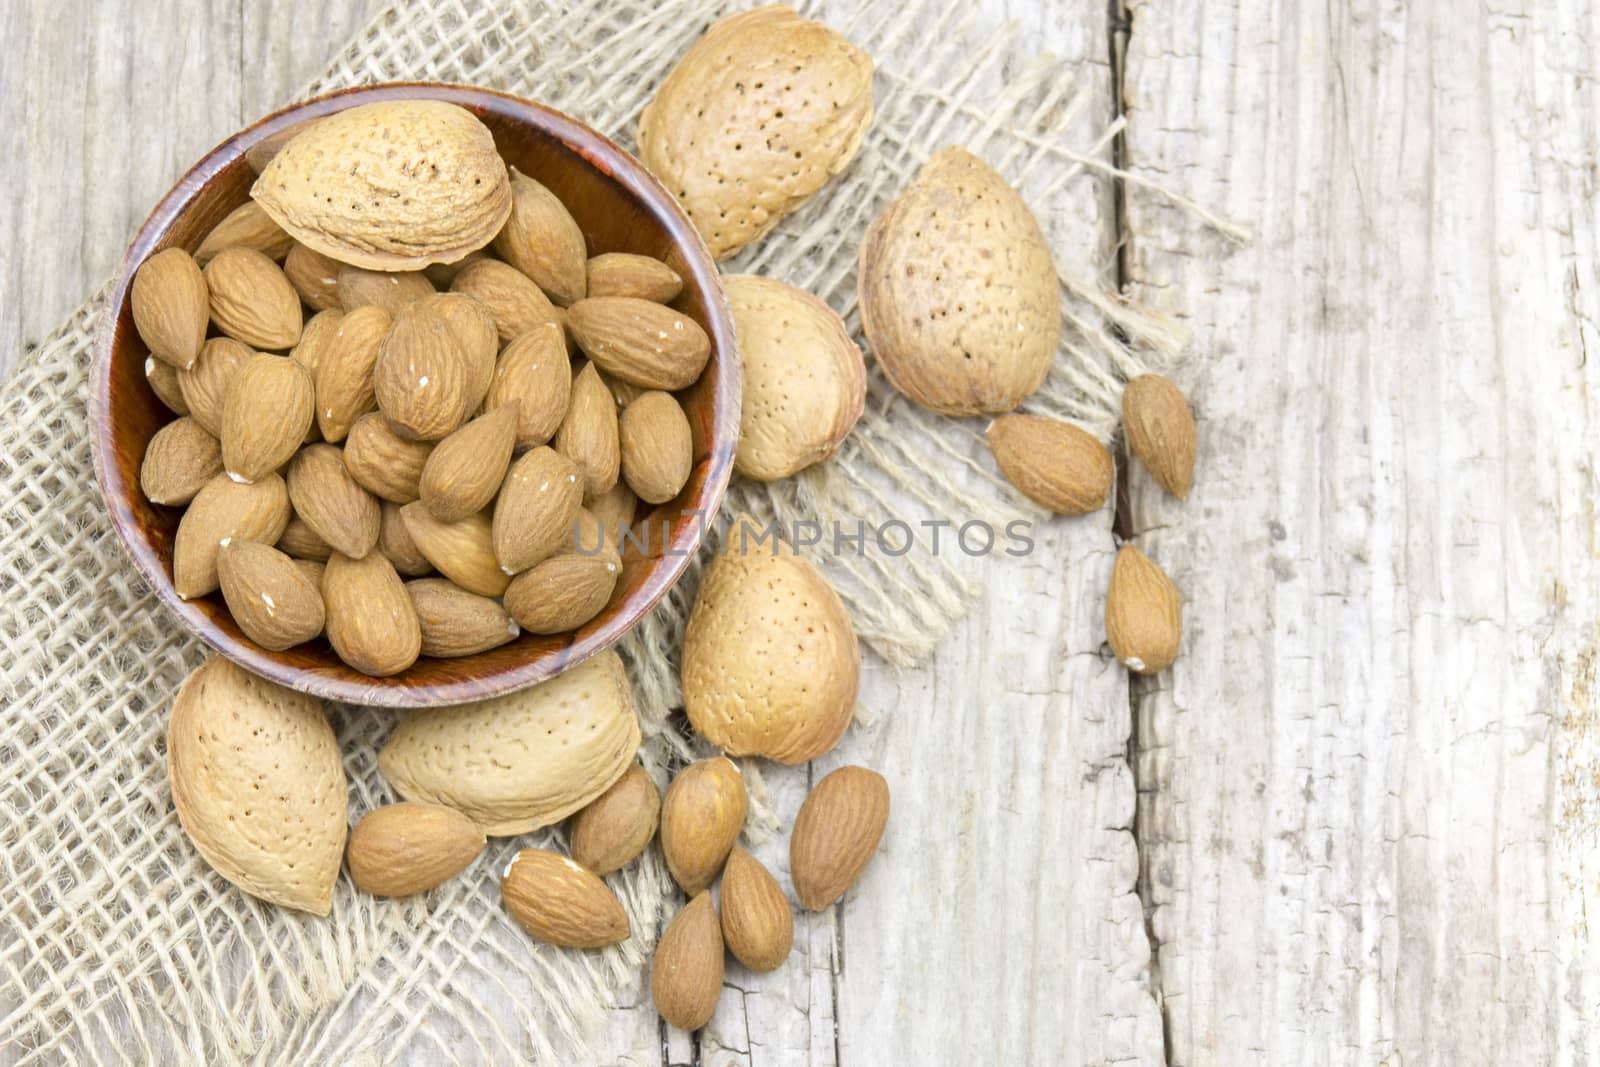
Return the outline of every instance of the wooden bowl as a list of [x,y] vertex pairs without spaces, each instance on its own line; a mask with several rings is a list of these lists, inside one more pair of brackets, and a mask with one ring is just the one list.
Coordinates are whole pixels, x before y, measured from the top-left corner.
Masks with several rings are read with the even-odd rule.
[[[712,256],[671,195],[632,157],[600,134],[560,112],[505,94],[461,85],[401,83],[339,91],[277,112],[224,142],[199,162],[153,210],[127,252],[98,333],[90,405],[96,474],[114,526],[141,573],[170,610],[213,648],[260,676],[320,697],[351,703],[415,707],[445,705],[502,694],[542,681],[612,645],[646,614],[680,577],[725,494],[738,435],[740,378],[732,320]],[[246,199],[255,176],[245,153],[305,120],[360,104],[407,98],[443,99],[470,109],[489,127],[505,161],[551,188],[577,218],[592,254],[624,250],[665,260],[684,278],[684,292],[673,305],[699,321],[712,341],[710,362],[701,380],[680,395],[694,432],[694,470],[681,496],[656,514],[667,521],[665,542],[658,519],[650,552],[628,564],[610,606],[576,633],[555,637],[524,635],[509,644],[474,656],[452,659],[424,659],[392,678],[370,678],[343,664],[323,638],[280,653],[264,650],[241,633],[218,593],[186,602],[177,597],[171,579],[172,547],[181,510],[150,504],[140,490],[139,467],[152,434],[175,417],[154,395],[143,373],[148,351],[134,328],[129,297],[134,270],[153,253],[174,245],[193,251],[212,227]]]

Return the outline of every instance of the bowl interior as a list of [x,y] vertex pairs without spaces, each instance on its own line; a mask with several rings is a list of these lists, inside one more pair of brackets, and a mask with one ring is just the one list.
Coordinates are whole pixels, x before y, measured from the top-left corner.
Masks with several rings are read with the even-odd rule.
[[[164,602],[213,647],[260,675],[328,699],[397,706],[437,706],[508,692],[549,677],[613,643],[659,600],[682,573],[727,485],[738,428],[739,381],[731,320],[711,256],[669,194],[631,157],[600,135],[558,112],[492,91],[456,86],[401,84],[353,90],[322,97],[271,116],[214,149],[157,207],[134,240],[109,304],[98,342],[90,408],[97,472],[115,526],[140,570]],[[192,251],[215,224],[246,200],[255,175],[245,158],[248,149],[304,120],[371,101],[424,96],[449,100],[471,109],[490,128],[506,162],[549,187],[568,207],[585,233],[590,253],[634,252],[662,259],[684,278],[684,291],[673,306],[699,321],[712,340],[712,358],[702,379],[680,395],[694,432],[694,468],[681,496],[655,513],[647,552],[633,551],[609,606],[574,634],[555,637],[524,636],[497,649],[460,659],[420,659],[411,669],[390,678],[372,679],[343,665],[323,638],[281,653],[264,650],[240,633],[218,593],[188,602],[178,600],[171,583],[172,545],[181,510],[151,505],[139,489],[139,466],[152,434],[175,417],[155,396],[143,374],[147,351],[134,328],[128,295],[133,269],[156,251],[175,245]]]

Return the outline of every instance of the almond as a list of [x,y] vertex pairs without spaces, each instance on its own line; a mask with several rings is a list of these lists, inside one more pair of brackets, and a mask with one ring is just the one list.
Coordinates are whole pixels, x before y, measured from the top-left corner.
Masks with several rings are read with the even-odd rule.
[[593,365],[588,365],[574,378],[567,414],[556,434],[554,448],[573,461],[583,476],[585,497],[593,497],[608,491],[617,481],[620,465],[619,425],[615,403]]
[[1005,477],[1013,486],[1040,506],[1061,514],[1082,515],[1100,509],[1109,497],[1115,475],[1115,464],[1105,445],[1083,429],[1058,419],[1035,415],[1011,414],[999,416],[987,430],[987,440]]
[[598,876],[603,877],[626,866],[642,853],[656,833],[661,805],[660,793],[653,779],[639,764],[633,763],[608,790],[573,816],[568,827],[569,850],[574,860]]
[[1190,489],[1196,451],[1196,433],[1192,412],[1181,390],[1169,378],[1146,373],[1131,380],[1124,391],[1122,405],[1125,433],[1130,450],[1144,464],[1161,487],[1178,499],[1185,499]]
[[517,624],[500,604],[492,599],[468,592],[447,579],[425,578],[405,583],[418,617],[422,634],[422,655],[449,658],[475,654],[504,644],[518,636],[521,632]]
[[508,176],[488,128],[467,110],[444,101],[413,99],[368,104],[350,108],[304,128],[266,164],[250,193],[297,241],[342,262],[373,270],[416,270],[437,262],[451,262],[488,243],[502,227],[511,209]]
[[287,463],[305,439],[313,420],[314,387],[304,367],[287,357],[257,353],[240,366],[229,383],[224,405],[220,438],[225,467],[230,477],[247,483],[272,473]]
[[321,590],[326,567],[324,561],[309,559],[293,559],[292,561],[301,574],[305,576],[315,589]]
[[341,267],[338,274],[337,289],[340,305],[348,311],[367,306],[376,306],[392,316],[406,305],[434,294],[434,286],[421,271],[387,272],[364,269],[347,265]]
[[868,56],[826,25],[803,18],[787,5],[771,5],[721,19],[683,55],[641,114],[638,137],[640,159],[679,199],[717,259],[724,258],[769,231],[779,220],[804,204],[857,154],[872,119],[872,63]]
[[417,577],[431,573],[434,568],[417,547],[408,530],[402,514],[402,506],[385,500],[381,506],[380,534],[378,548],[395,567],[399,574],[410,577]]
[[657,1013],[671,1025],[690,1031],[699,1029],[709,1022],[720,998],[724,974],[724,947],[720,928],[710,892],[701,891],[672,919],[658,942],[651,966],[652,1000]]
[[[647,392],[653,391],[615,377],[608,375],[601,371],[599,376],[611,394],[618,408],[625,408]],[[582,361],[587,366],[587,360]]]
[[1131,671],[1142,674],[1156,674],[1170,666],[1178,654],[1182,631],[1182,603],[1177,588],[1162,568],[1131,544],[1124,544],[1116,557],[1108,589],[1105,612],[1107,639],[1118,660]]
[[434,263],[424,268],[424,272],[433,284],[442,291],[447,290],[457,274],[469,265],[486,257],[486,253],[480,250],[472,252],[461,258],[447,263]]
[[190,414],[189,406],[183,396],[178,370],[170,364],[152,356],[145,359],[145,370],[146,380],[161,403],[177,415],[184,416]]
[[351,474],[359,484],[380,498],[400,504],[419,499],[421,474],[435,444],[430,441],[408,441],[395,434],[382,414],[372,413],[359,418],[348,433],[344,449],[344,460]]
[[884,778],[875,772],[858,766],[844,766],[826,775],[810,792],[796,817],[790,841],[790,875],[800,904],[810,911],[821,911],[838,901],[860,876],[877,847],[886,824],[889,810],[889,792]]
[[499,349],[499,339],[493,318],[479,301],[462,293],[435,293],[423,302],[444,318],[456,340],[468,370],[467,407],[469,412],[476,411],[483,402],[493,378]]
[[175,506],[187,504],[209,481],[222,472],[220,443],[191,417],[177,419],[158,430],[148,444],[140,469],[141,489],[152,503]]
[[[298,516],[292,516],[276,544],[278,549],[294,559],[325,562],[333,549]],[[320,578],[316,586],[320,591]]]
[[519,416],[518,405],[514,402],[495,409],[457,429],[436,446],[425,465],[419,487],[422,501],[435,518],[443,522],[459,521],[485,508],[497,494],[511,459]]
[[323,630],[325,611],[320,586],[314,585],[289,556],[266,544],[231,539],[222,545],[217,560],[219,583],[231,616],[247,637],[267,650],[280,651],[315,638]]
[[373,384],[378,406],[398,436],[410,439],[437,440],[452,432],[468,414],[468,371],[463,354],[447,322],[437,312],[422,304],[412,303],[395,314],[392,325],[382,343],[374,369]]
[[508,342],[542,323],[556,321],[556,310],[550,300],[534,282],[509,264],[497,260],[483,259],[470,264],[458,273],[451,283],[451,291],[473,297],[485,307],[494,321],[501,340]]
[[231,212],[209,232],[195,253],[195,259],[202,265],[225,248],[242,247],[255,250],[274,260],[283,260],[292,247],[294,241],[255,201],[248,201]]
[[837,313],[810,293],[775,280],[749,275],[736,275],[723,278],[737,333],[742,375],[742,401],[736,470],[747,477],[768,481],[788,477],[831,456],[863,413],[866,377],[864,358]]
[[493,551],[503,573],[512,575],[529,568],[569,545],[574,521],[582,502],[584,484],[577,467],[566,457],[548,447],[538,447],[524,454],[510,466],[495,507],[493,521]]
[[438,805],[403,802],[382,806],[365,815],[350,834],[347,856],[352,881],[362,890],[375,896],[402,897],[432,890],[465,870],[486,846],[486,838],[472,821],[457,811]]
[[413,664],[420,652],[420,627],[410,599],[392,565],[381,553],[370,552],[358,560],[334,552],[327,561],[323,579],[323,593],[326,606],[326,634],[335,651],[346,664],[365,674],[381,677],[399,673]]
[[961,148],[947,148],[924,165],[911,184],[869,229],[860,254],[858,294],[862,326],[870,347],[893,385],[912,400],[938,413],[962,415],[1009,412],[1041,385],[1054,359],[1060,332],[1061,300],[1056,272],[1040,226],[1022,198],[989,166]]
[[501,885],[502,901],[508,913],[531,935],[543,941],[563,948],[592,949],[618,943],[628,938],[631,927],[620,903],[604,882],[569,859],[549,850],[523,849],[512,859]]
[[832,749],[852,719],[860,677],[860,652],[848,613],[828,581],[814,566],[774,537],[757,540],[765,531],[747,516],[738,516],[729,528],[722,551],[704,574],[684,633],[681,674],[685,707],[696,731],[730,755],[759,755],[787,764],[804,763]]
[[[589,502],[587,506],[601,528],[614,543],[621,544],[621,531],[631,528],[638,505],[637,498],[624,482],[620,482],[610,490]],[[584,545],[579,545],[579,550],[583,551]],[[591,540],[584,544],[593,544]]]
[[559,326],[548,323],[536,326],[507,344],[499,356],[485,402],[486,408],[493,409],[515,401],[520,408],[516,443],[518,448],[529,448],[545,444],[555,435],[567,413],[572,382],[571,365]]
[[272,473],[254,483],[239,483],[221,473],[198,491],[180,520],[173,543],[173,587],[180,598],[188,600],[218,589],[216,560],[221,544],[226,540],[249,540],[271,545],[279,539],[287,526],[290,508],[284,480]]
[[605,373],[646,388],[675,391],[686,387],[698,379],[710,356],[710,340],[701,326],[682,312],[650,301],[629,297],[601,297],[582,300],[568,308],[568,323],[579,346]]
[[268,902],[324,916],[330,912],[346,835],[346,780],[335,737],[318,700],[253,676],[220,656],[212,656],[186,680],[175,698],[167,730],[167,761],[172,796],[181,826],[206,861],[229,882]]
[[334,550],[352,558],[362,558],[375,547],[379,538],[380,502],[351,478],[338,447],[327,444],[312,444],[300,450],[289,465],[286,478],[289,496],[297,516]]
[[776,880],[762,863],[746,850],[736,846],[727,860],[721,883],[721,928],[724,941],[730,951],[745,967],[758,972],[773,971],[787,959],[793,943],[793,920],[789,904]]
[[417,549],[439,572],[469,591],[484,596],[497,597],[505,593],[510,577],[498,564],[494,549],[491,521],[487,513],[480,512],[454,522],[441,522],[419,501],[401,507],[400,514]]
[[218,252],[205,267],[204,274],[209,295],[210,317],[222,333],[254,348],[266,350],[286,350],[300,339],[302,316],[299,296],[278,265],[262,253],[249,248],[231,247]]
[[662,854],[675,881],[689,896],[701,892],[714,882],[743,827],[747,808],[747,795],[741,773],[731,760],[721,756],[690,763],[671,781],[663,803],[660,829]]
[[286,256],[283,266],[284,273],[305,304],[319,311],[342,308],[338,290],[338,277],[342,264],[303,245],[296,243]]
[[627,483],[640,499],[653,504],[663,503],[676,497],[687,482],[693,466],[693,443],[689,421],[678,401],[669,393],[650,391],[642,394],[624,410],[620,420],[621,469]]
[[314,370],[317,423],[324,439],[331,442],[344,440],[357,419],[373,410],[376,405],[374,386],[374,369],[384,342],[392,326],[391,314],[377,306],[364,306],[343,314],[324,352],[318,356]]
[[193,365],[178,372],[180,389],[193,418],[210,433],[220,437],[227,391],[238,369],[256,354],[247,346],[228,338],[213,338],[206,341]]
[[551,557],[516,575],[504,591],[504,607],[524,630],[532,634],[549,635],[574,630],[592,620],[607,605],[621,571],[620,557],[610,552],[590,556],[568,551]]
[[304,324],[300,340],[289,353],[289,357],[306,369],[315,382],[318,366],[327,358],[334,347],[333,343],[343,317],[342,309],[330,309],[317,312]]
[[564,307],[585,296],[587,248],[581,229],[564,204],[544,185],[512,168],[510,178],[512,209],[506,224],[494,241],[494,249],[506,261],[537,284],[553,302]]
[[[468,815],[490,836],[513,836],[557,823],[603,794],[631,764],[641,738],[631,692],[621,660],[614,652],[604,652],[543,683],[508,695],[456,706],[418,710],[401,718],[379,755],[379,767],[387,781],[405,798],[444,804]],[[495,753],[515,754],[514,758],[484,758]]]
[[130,292],[130,301],[136,330],[153,356],[179,370],[195,363],[204,344],[210,312],[207,282],[200,268],[186,250],[169,247],[147,259],[136,272]]
[[587,263],[587,297],[621,296],[638,298],[665,304],[675,299],[682,289],[682,279],[674,270],[659,260],[647,256],[625,253],[606,253],[590,258]]

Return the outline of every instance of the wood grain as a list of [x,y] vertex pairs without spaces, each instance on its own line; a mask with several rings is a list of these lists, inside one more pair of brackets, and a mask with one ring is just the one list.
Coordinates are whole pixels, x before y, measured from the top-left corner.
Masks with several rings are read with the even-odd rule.
[[1134,4],[1127,76],[1128,150],[1138,176],[1166,183],[1254,229],[1254,240],[1236,248],[1156,198],[1130,196],[1128,262],[1136,293],[1181,315],[1194,330],[1193,358],[1178,374],[1197,404],[1201,439],[1194,494],[1179,506],[1133,471],[1132,513],[1142,546],[1171,572],[1187,599],[1185,652],[1169,676],[1139,690],[1140,836],[1172,1064],[1581,1064],[1600,1059],[1600,961],[1590,924],[1597,898],[1595,620],[1595,324],[1596,14],[1572,5],[1306,5],[1237,0],[1210,5]]

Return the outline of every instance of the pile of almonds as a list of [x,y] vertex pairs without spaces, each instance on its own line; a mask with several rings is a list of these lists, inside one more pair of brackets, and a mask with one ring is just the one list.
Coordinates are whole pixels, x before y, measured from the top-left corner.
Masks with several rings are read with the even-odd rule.
[[[483,123],[454,104],[419,100],[364,105],[321,119],[287,142],[261,173],[251,199],[222,220],[194,253],[168,247],[140,265],[130,295],[136,328],[152,354],[146,367],[153,389],[180,416],[156,433],[143,458],[140,487],[153,503],[184,509],[173,546],[173,585],[184,599],[220,592],[237,625],[254,643],[276,652],[324,636],[343,661],[369,676],[397,675],[419,658],[473,655],[527,633],[569,632],[592,620],[612,598],[622,566],[618,534],[639,505],[670,502],[689,480],[694,458],[689,420],[675,393],[693,385],[709,360],[710,342],[699,322],[670,306],[682,281],[667,264],[615,251],[590,258],[579,224],[548,188],[504,166]],[[396,182],[411,192],[397,207],[378,195]],[[419,181],[423,159],[436,177]]]

